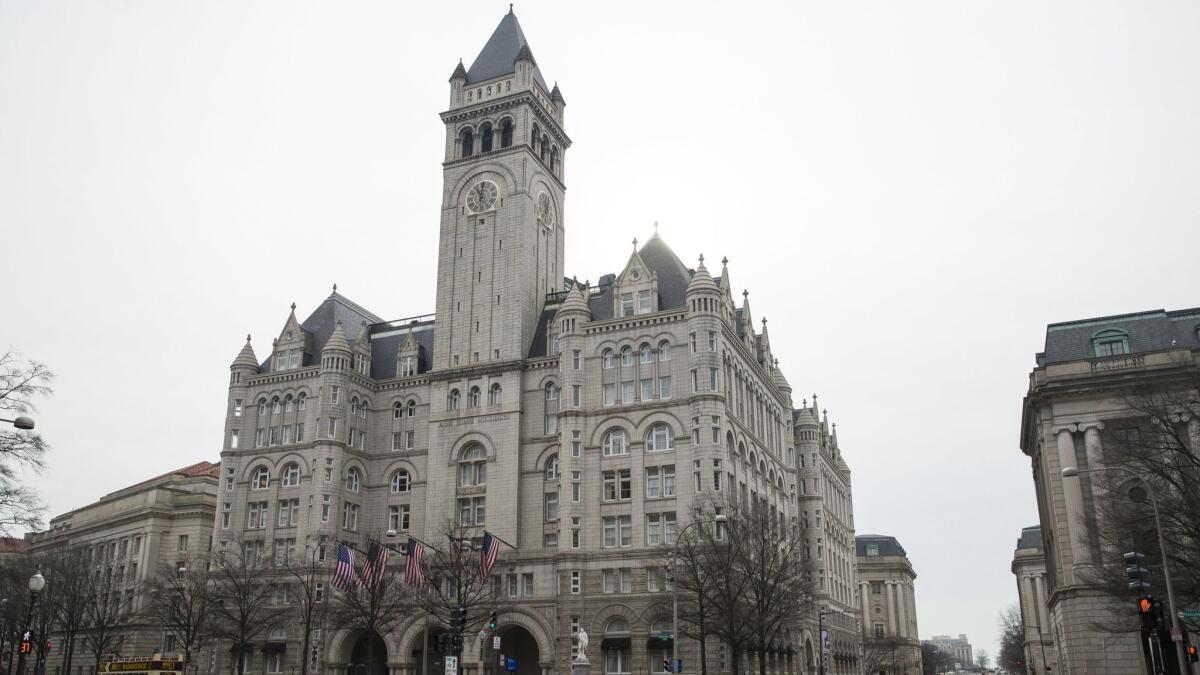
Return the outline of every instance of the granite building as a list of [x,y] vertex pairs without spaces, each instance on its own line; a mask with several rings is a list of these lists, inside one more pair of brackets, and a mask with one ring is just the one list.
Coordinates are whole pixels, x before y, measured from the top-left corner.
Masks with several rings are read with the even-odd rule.
[[[734,498],[764,505],[811,536],[810,555],[820,560],[826,603],[846,611],[825,672],[855,673],[859,648],[850,475],[829,424],[813,407],[793,408],[792,389],[773,354],[765,317],[756,321],[747,292],[736,288],[727,260],[711,272],[702,254],[686,265],[658,233],[633,248],[617,270],[590,283],[567,277],[564,257],[566,164],[565,98],[557,84],[550,87],[514,14],[509,10],[469,69],[460,62],[450,77],[450,105],[441,115],[445,128],[436,314],[386,321],[336,290],[301,321],[293,308],[261,360],[247,341],[231,367],[215,539],[217,555],[241,547],[285,558],[311,550],[326,557],[330,542],[349,541],[361,547],[390,530],[435,542],[448,523],[481,537],[484,528],[509,542],[493,574],[502,603],[498,633],[521,673],[569,672],[577,631],[586,628],[593,673],[659,672],[670,651],[670,613],[664,557],[699,500]],[[815,673],[820,641],[813,623],[796,627],[771,653],[746,655],[746,666],[774,673]],[[416,612],[383,640],[391,673],[416,673],[424,661],[425,618]],[[325,625],[318,644],[326,674],[345,672],[363,635]],[[297,626],[277,626],[270,633],[287,644],[285,660],[253,657],[248,673],[302,665]],[[713,640],[707,652],[712,672],[730,671],[732,655]],[[680,653],[688,669],[698,671],[696,642],[681,639]],[[463,672],[479,672],[473,637],[464,652]]]
[[[1126,447],[1140,433],[1152,433],[1144,412],[1130,406],[1132,391],[1160,391],[1195,388],[1200,340],[1200,309],[1176,311],[1158,310],[1050,324],[1046,332],[1044,352],[1038,352],[1023,405],[1020,446],[1030,460],[1038,505],[1045,573],[1044,603],[1060,672],[1079,674],[1109,669],[1113,672],[1140,672],[1144,666],[1138,626],[1131,599],[1117,598],[1105,589],[1099,567],[1121,563],[1122,547],[1131,545],[1107,529],[1098,517],[1097,500],[1102,494],[1104,482],[1092,470],[1106,468],[1106,453]],[[1174,436],[1194,448],[1200,444],[1200,410],[1171,410],[1164,421],[1173,427]],[[1063,477],[1063,468],[1078,467],[1080,475]],[[1169,670],[1175,661],[1173,653],[1167,655]]]
[[928,640],[921,642],[925,644],[929,644],[952,658],[956,670],[968,670],[974,667],[973,651],[970,642],[965,634],[959,634],[957,638],[946,635],[934,635]]
[[1011,568],[1017,582],[1019,607],[1022,624],[1023,651],[1029,675],[1056,671],[1055,647],[1047,609],[1046,567],[1040,525],[1023,528],[1017,543]]
[[856,538],[857,571],[860,591],[866,675],[915,675],[922,672],[919,634],[917,624],[914,583],[917,576],[905,551],[896,538],[890,536],[861,535]]

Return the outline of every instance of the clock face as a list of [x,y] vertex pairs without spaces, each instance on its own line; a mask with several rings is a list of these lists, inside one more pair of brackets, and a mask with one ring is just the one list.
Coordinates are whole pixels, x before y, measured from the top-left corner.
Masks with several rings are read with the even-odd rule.
[[539,223],[545,226],[549,227],[553,225],[553,215],[551,201],[549,196],[546,192],[541,192],[538,197],[537,206],[537,215]]
[[493,209],[496,202],[498,191],[496,185],[489,181],[481,181],[469,189],[467,196],[467,206],[470,212],[475,213],[480,213]]

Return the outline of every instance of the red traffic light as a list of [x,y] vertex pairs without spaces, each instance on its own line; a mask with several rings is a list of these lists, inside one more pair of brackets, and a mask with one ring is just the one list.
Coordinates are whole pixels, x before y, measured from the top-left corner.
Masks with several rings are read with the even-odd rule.
[[1140,614],[1151,614],[1153,607],[1153,599],[1149,597],[1143,597],[1138,600],[1138,606]]
[[1190,662],[1196,662],[1200,661],[1200,653],[1195,645],[1189,645],[1187,649],[1188,658]]

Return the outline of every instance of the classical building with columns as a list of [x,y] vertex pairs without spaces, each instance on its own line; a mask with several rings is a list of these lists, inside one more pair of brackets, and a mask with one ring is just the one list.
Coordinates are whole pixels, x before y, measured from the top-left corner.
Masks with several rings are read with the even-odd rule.
[[1030,675],[1056,671],[1056,653],[1047,606],[1046,566],[1040,525],[1023,528],[1017,543],[1011,568],[1016,579],[1023,636],[1023,650]]
[[[435,314],[386,321],[336,289],[303,319],[292,309],[261,359],[248,339],[231,366],[215,538],[217,555],[242,549],[284,560],[308,551],[332,567],[332,544],[342,540],[361,548],[395,530],[397,544],[412,535],[437,546],[450,525],[478,541],[486,530],[508,542],[491,577],[503,652],[517,660],[517,673],[569,673],[581,628],[590,636],[586,651],[594,673],[660,673],[673,645],[666,556],[698,504],[728,499],[760,505],[808,535],[829,606],[844,611],[825,673],[857,673],[858,627],[849,472],[828,419],[807,404],[794,408],[791,387],[774,355],[765,317],[756,322],[747,292],[733,285],[733,265],[692,253],[686,265],[658,233],[633,246],[618,270],[589,283],[564,275],[566,163],[565,99],[558,85],[549,86],[515,15],[509,10],[468,69],[461,61],[450,76],[445,128],[441,203]],[[365,645],[381,638],[391,675],[443,672],[424,612],[415,611],[378,639],[334,624],[322,626],[317,646],[325,675],[357,672]],[[812,622],[792,627],[767,654],[746,654],[742,670],[815,674],[820,647],[815,610]],[[247,663],[250,674],[305,668],[298,625],[286,622],[270,628],[271,641]],[[707,649],[709,672],[730,672],[734,655],[714,639]],[[469,635],[460,672],[480,672],[480,644]],[[688,672],[699,672],[697,641],[682,638],[678,646]],[[229,649],[222,648],[219,669],[229,670]]]
[[875,535],[859,535],[856,539],[857,568],[863,632],[865,675],[918,675],[922,670],[915,601],[915,582],[916,574],[904,549],[895,537]]
[[[1079,675],[1094,672],[1139,672],[1144,668],[1137,621],[1132,609],[1132,598],[1116,598],[1104,589],[1098,566],[1120,564],[1124,534],[1105,529],[1095,506],[1104,481],[1097,480],[1095,470],[1106,469],[1106,450],[1125,446],[1140,432],[1149,433],[1145,416],[1129,404],[1133,392],[1194,387],[1200,344],[1200,309],[1177,311],[1158,310],[1050,324],[1046,331],[1044,351],[1037,354],[1023,406],[1020,440],[1021,450],[1030,458],[1040,521],[1041,546],[1045,563],[1045,588],[1036,601],[1044,604],[1060,672]],[[1193,448],[1200,442],[1200,423],[1194,410],[1172,411],[1170,421]],[[1063,468],[1076,466],[1082,473],[1064,478]]]
[[968,670],[973,668],[973,649],[966,634],[960,634],[956,637],[946,635],[934,635],[928,640],[922,641],[922,644],[929,644],[939,651],[951,657],[954,661],[954,670]]

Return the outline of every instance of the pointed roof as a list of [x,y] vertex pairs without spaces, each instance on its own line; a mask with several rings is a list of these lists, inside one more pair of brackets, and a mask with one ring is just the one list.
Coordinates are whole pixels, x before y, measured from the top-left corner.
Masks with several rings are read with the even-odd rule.
[[451,82],[452,81],[457,78],[466,79],[467,77],[467,72],[463,64],[461,58],[457,65],[450,78]]
[[248,333],[246,337],[246,341],[242,349],[234,360],[232,365],[237,366],[248,366],[257,369],[259,364],[251,345],[251,337]]
[[350,345],[343,330],[342,323],[339,319],[333,332],[323,346],[322,351],[331,351],[336,350],[350,352]]
[[[514,13],[510,10],[509,14],[505,15],[467,72],[467,84],[473,84],[510,74],[515,72],[514,63],[523,50],[528,53],[532,61],[532,53],[528,46],[528,42]],[[545,91],[549,89],[535,62],[534,61],[533,78]]]

